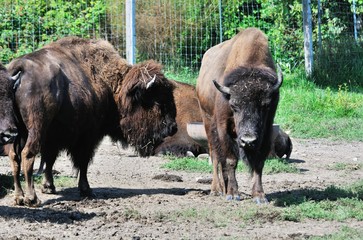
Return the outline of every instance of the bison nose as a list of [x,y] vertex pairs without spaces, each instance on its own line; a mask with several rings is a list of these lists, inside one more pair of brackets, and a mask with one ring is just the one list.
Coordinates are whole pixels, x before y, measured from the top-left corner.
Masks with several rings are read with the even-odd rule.
[[239,140],[239,146],[243,148],[248,148],[252,149],[256,147],[257,146],[256,142],[257,144],[257,139],[256,137],[248,136],[243,136],[245,137],[240,137]]

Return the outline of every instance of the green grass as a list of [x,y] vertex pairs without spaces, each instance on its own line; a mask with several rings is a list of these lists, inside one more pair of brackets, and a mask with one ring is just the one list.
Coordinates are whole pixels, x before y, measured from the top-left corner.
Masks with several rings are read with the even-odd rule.
[[310,240],[353,240],[361,240],[363,235],[363,230],[361,229],[357,229],[345,226],[338,231],[336,232],[335,233],[320,237],[313,237],[307,238]]
[[363,163],[336,163],[326,168],[329,170],[341,171],[345,170],[351,172],[351,171],[363,169]]
[[[363,179],[349,186],[341,187],[331,186],[321,190],[310,190],[304,189],[292,191],[288,191],[268,196],[272,204],[264,205],[257,205],[252,201],[242,201],[237,204],[232,201],[230,204],[226,204],[221,207],[211,208],[207,206],[198,208],[192,207],[160,213],[157,214],[163,216],[162,221],[172,220],[175,222],[187,220],[190,221],[202,221],[211,223],[216,227],[228,227],[228,225],[238,222],[242,228],[254,223],[263,223],[281,221],[286,221],[301,222],[307,219],[315,220],[336,221],[344,222],[352,220],[363,221]],[[352,236],[356,235],[356,231],[347,231],[343,228],[343,232],[336,233],[336,236],[353,234]]]
[[[178,157],[168,156],[169,161],[161,166],[163,168],[179,171],[197,172],[212,173],[213,168],[210,164],[209,166],[208,160],[198,159],[190,157],[176,158]],[[299,169],[296,168],[296,166],[283,159],[267,159],[265,163],[264,170],[264,174],[288,173],[299,173]],[[243,162],[239,161],[238,163],[237,170],[239,172],[248,172],[248,168]]]
[[[363,126],[362,122],[363,116],[363,91],[352,90],[350,86],[343,81],[338,87],[325,87],[321,88],[305,77],[304,71],[298,70],[291,74],[284,74],[284,82],[280,90],[280,100],[276,115],[275,120],[284,130],[290,132],[290,136],[298,138],[329,138],[335,140],[354,140],[363,141]],[[166,72],[167,77],[195,85],[197,74],[186,69],[178,73],[172,72]]]
[[361,221],[363,220],[363,180],[362,180],[351,185],[352,186],[342,187],[330,186],[323,190],[305,189],[300,189],[286,194],[279,195],[274,198],[274,206],[282,207],[283,211],[282,215],[284,220],[295,221],[300,221],[307,218],[312,219],[334,220],[339,221],[350,219],[355,219]]
[[363,93],[350,92],[347,84],[342,84],[336,91],[329,88],[321,89],[304,77],[303,73],[293,75],[286,76],[281,91],[281,96],[275,120],[275,122],[279,123],[283,129],[290,130],[290,136],[301,138],[324,138],[354,140],[363,140],[363,126],[362,122],[363,114]]
[[[68,187],[72,187],[77,186],[77,180],[75,177],[56,175],[54,175],[54,185],[57,187],[63,187],[67,188]],[[36,185],[40,186],[42,183],[43,176],[35,175],[34,177],[34,181],[35,185]]]

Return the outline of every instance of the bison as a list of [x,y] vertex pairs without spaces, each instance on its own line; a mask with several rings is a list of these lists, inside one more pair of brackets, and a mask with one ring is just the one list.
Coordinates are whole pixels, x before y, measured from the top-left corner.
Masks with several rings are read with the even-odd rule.
[[275,114],[279,99],[279,89],[282,83],[282,74],[280,69],[277,73],[268,45],[268,40],[264,33],[256,28],[248,28],[241,31],[234,37],[211,48],[204,54],[196,86],[197,95],[199,100],[201,112],[208,140],[209,153],[213,163],[213,178],[211,186],[211,194],[226,194],[227,199],[240,199],[235,173],[239,158],[249,165],[253,177],[252,196],[256,203],[267,203],[262,184],[262,173],[264,162],[268,155],[270,150],[272,127]]
[[293,148],[292,142],[288,134],[281,129],[280,127],[276,127],[274,126],[272,134],[271,145],[271,149],[269,155],[270,158],[281,158],[286,155],[286,159],[289,159]]
[[[176,110],[173,95],[174,85],[163,75],[161,65],[152,60],[131,66],[118,53],[110,43],[104,40],[91,40],[74,37],[67,37],[49,44],[32,53],[20,57],[10,62],[7,68],[10,77],[4,72],[0,79],[1,105],[6,107],[0,109],[0,132],[2,136],[14,135],[15,130],[17,130],[14,146],[9,154],[14,177],[15,195],[15,204],[20,205],[36,206],[41,203],[35,192],[32,175],[35,156],[40,153],[46,164],[42,186],[42,192],[55,193],[55,187],[53,181],[52,168],[60,151],[65,150],[70,156],[74,166],[79,172],[78,186],[81,196],[93,196],[87,177],[87,169],[102,138],[107,135],[114,141],[120,141],[123,147],[132,146],[143,157],[151,155],[154,151],[154,147],[160,144],[164,138],[176,132]],[[25,192],[23,192],[19,177],[21,167],[23,169],[25,180]]]
[[176,133],[172,136],[166,137],[163,143],[156,148],[155,154],[171,154],[180,157],[186,156],[188,152],[192,152],[194,156],[207,152],[207,149],[196,142],[188,135],[187,130],[187,124],[191,122],[201,122],[202,120],[200,113],[198,100],[196,94],[195,87],[189,84],[176,81],[173,81],[174,85],[175,85],[174,96],[177,112],[176,120],[178,129]]

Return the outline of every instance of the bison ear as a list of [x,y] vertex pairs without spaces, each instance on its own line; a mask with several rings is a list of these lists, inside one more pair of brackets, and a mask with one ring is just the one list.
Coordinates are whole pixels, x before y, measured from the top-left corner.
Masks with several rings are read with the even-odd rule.
[[220,85],[216,80],[213,80],[213,82],[218,91],[220,91],[223,95],[225,98],[229,100],[230,98],[230,88]]
[[19,86],[21,82],[21,77],[20,79],[21,73],[21,72],[20,70],[17,74],[11,77],[11,80],[14,81],[13,86],[13,90],[16,91]]

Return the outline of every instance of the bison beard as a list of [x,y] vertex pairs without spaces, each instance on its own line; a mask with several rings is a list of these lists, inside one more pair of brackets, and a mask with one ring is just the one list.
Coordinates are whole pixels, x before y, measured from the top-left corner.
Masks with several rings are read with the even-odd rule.
[[[42,191],[46,193],[55,193],[55,187],[53,181],[52,168],[60,151],[65,150],[69,153],[75,168],[79,170],[79,181],[78,186],[82,196],[92,196],[92,192],[87,179],[87,169],[93,157],[95,151],[102,138],[107,135],[114,141],[120,141],[123,146],[132,145],[141,156],[148,156],[153,153],[154,147],[160,143],[162,139],[176,132],[176,111],[173,96],[174,85],[165,78],[161,70],[161,65],[153,61],[148,61],[132,66],[127,63],[107,41],[99,40],[89,40],[73,37],[68,37],[48,45],[39,50],[14,60],[9,64],[8,69],[10,76],[16,76],[16,81],[1,77],[0,89],[10,82],[15,89],[15,99],[1,96],[0,104],[7,101],[14,104],[15,122],[19,133],[9,154],[13,171],[15,191],[15,203],[19,205],[38,206],[40,202],[36,195],[32,176],[35,157],[39,152],[46,165],[42,186]],[[0,126],[12,120],[14,114],[0,110]],[[24,193],[20,183],[20,167],[23,170],[26,184]],[[12,124],[5,128],[1,128],[1,133],[8,132]],[[8,88],[5,92],[9,93]]]

